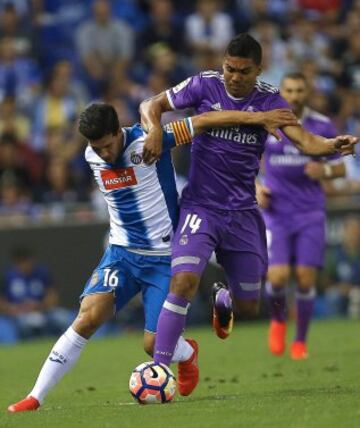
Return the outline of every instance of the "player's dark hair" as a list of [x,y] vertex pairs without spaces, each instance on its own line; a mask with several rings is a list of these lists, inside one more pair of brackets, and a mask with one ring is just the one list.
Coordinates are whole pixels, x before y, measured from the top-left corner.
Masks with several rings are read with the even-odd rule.
[[105,103],[93,103],[84,110],[80,115],[78,127],[80,133],[86,138],[91,141],[97,140],[109,134],[115,135],[119,130],[120,126],[117,114],[113,106]]
[[295,71],[293,72],[286,73],[283,77],[282,76],[281,83],[286,79],[301,80],[303,80],[307,85],[307,80],[305,76],[302,72]]
[[255,64],[260,65],[262,61],[262,50],[261,46],[257,40],[253,38],[250,34],[246,33],[240,33],[232,39],[226,49],[225,54],[234,57],[249,58],[253,60]]

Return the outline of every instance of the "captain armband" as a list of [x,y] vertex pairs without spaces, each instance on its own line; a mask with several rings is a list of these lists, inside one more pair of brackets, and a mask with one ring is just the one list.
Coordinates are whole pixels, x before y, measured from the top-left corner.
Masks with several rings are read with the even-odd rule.
[[186,118],[181,120],[172,122],[167,126],[170,126],[172,131],[174,135],[175,141],[177,146],[191,142],[194,136],[194,132],[192,123],[191,118]]

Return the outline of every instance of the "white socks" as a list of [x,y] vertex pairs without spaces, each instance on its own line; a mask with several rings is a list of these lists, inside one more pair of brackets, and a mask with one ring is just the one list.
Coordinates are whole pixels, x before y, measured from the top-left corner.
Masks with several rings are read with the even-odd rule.
[[[37,399],[42,404],[45,398],[48,393],[76,363],[82,351],[88,340],[84,338],[75,332],[71,326],[67,331],[60,337],[53,347],[41,370],[33,389],[28,395]],[[172,362],[180,362],[188,360],[192,355],[194,350],[190,344],[180,335],[173,355]]]
[[171,361],[174,362],[182,362],[188,360],[192,355],[194,351],[193,347],[182,337],[184,336],[180,336],[175,348],[173,356]]
[[79,357],[82,350],[88,341],[88,340],[76,333],[72,327],[69,327],[67,331],[56,342],[42,368],[33,389],[29,395],[37,399],[41,404],[47,394],[75,364]]

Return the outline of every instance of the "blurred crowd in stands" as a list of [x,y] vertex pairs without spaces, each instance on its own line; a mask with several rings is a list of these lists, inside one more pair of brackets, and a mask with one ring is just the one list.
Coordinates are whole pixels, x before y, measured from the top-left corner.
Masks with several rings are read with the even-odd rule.
[[[284,73],[297,70],[305,74],[312,87],[310,105],[317,110],[332,117],[341,133],[360,135],[360,0],[0,0],[0,224],[20,225],[29,221],[41,222],[54,219],[62,219],[69,213],[80,219],[96,217],[106,218],[106,211],[93,183],[83,152],[86,143],[76,133],[76,122],[79,113],[89,101],[101,100],[114,104],[123,127],[139,121],[138,106],[141,101],[178,83],[193,74],[205,69],[220,69],[225,46],[236,33],[248,31],[263,45],[264,59],[262,80],[278,86]],[[341,203],[360,203],[360,151],[358,157],[346,159],[348,179],[338,181],[331,191],[331,196],[340,198]],[[179,174],[186,176],[189,160],[189,148],[183,148],[173,154]],[[337,281],[343,283],[341,271],[333,274]],[[340,252],[334,256],[342,260],[345,253]],[[358,264],[356,284],[360,285]],[[170,112],[164,120],[169,120],[174,116]],[[356,252],[359,257],[359,243]]]
[[[204,69],[220,69],[224,47],[237,32],[250,31],[262,44],[264,51],[264,70],[262,79],[277,86],[283,74],[292,70],[303,70],[312,86],[311,106],[333,117],[341,133],[360,134],[360,0],[181,0],[0,0],[0,221],[5,218],[16,223],[28,219],[58,218],[82,201],[92,203],[96,212],[102,213],[83,154],[84,143],[76,133],[76,121],[79,111],[91,100],[104,100],[115,105],[122,124],[126,126],[138,121],[138,105],[144,99],[159,92]],[[356,195],[360,190],[360,157],[348,160],[349,182],[339,184],[332,193]],[[176,158],[179,171],[186,175],[188,156],[186,150]],[[83,208],[78,215],[88,215]]]

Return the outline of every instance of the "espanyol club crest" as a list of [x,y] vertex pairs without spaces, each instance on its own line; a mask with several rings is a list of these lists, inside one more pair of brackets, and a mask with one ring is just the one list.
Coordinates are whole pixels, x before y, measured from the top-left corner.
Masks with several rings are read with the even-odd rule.
[[130,159],[133,164],[137,165],[141,164],[142,160],[142,158],[141,154],[137,153],[134,150],[130,155]]

